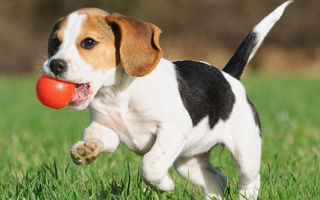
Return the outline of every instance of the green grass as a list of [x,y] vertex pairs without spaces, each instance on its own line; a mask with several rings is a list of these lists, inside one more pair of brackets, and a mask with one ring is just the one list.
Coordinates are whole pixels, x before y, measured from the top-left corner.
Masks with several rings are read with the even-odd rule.
[[[55,110],[42,106],[38,101],[35,94],[35,85],[38,77],[22,76],[5,76],[1,75],[0,81],[0,199],[118,199],[203,199],[201,188],[194,186],[181,178],[170,168],[170,172],[176,184],[175,190],[169,193],[161,193],[152,191],[143,183],[139,173],[142,158],[130,152],[123,144],[114,154],[101,154],[92,165],[78,166],[73,164],[69,155],[70,146],[81,139],[83,129],[89,125],[90,121],[88,110],[80,111],[72,111],[67,109]],[[261,75],[257,74],[244,77],[243,82],[246,87],[249,97],[256,106],[260,114],[262,125],[263,147],[262,163],[260,172],[262,184],[259,195],[260,199],[320,199],[320,82],[319,77],[302,76],[289,76],[285,77]],[[237,186],[239,175],[228,150],[224,150],[220,157],[221,150],[219,146],[213,150],[211,159],[213,164],[227,176],[229,181],[225,193],[226,199],[236,199],[238,195]]]

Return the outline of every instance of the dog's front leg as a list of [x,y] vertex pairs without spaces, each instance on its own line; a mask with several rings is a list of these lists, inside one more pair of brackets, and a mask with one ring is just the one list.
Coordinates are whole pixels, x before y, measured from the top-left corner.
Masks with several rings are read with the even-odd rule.
[[156,140],[153,146],[149,152],[144,155],[142,163],[141,172],[142,177],[144,182],[152,188],[154,189],[158,189],[161,191],[170,191],[174,189],[174,183],[168,173],[168,169],[172,166],[174,162],[181,152],[183,148],[185,141],[186,135],[187,135],[185,131],[182,131],[176,128],[169,127],[165,128],[163,127],[158,131]]
[[72,146],[70,150],[70,154],[72,158],[74,163],[78,165],[85,164],[89,164],[93,162],[101,152],[105,152],[110,153],[114,152],[118,147],[120,143],[120,141],[116,133],[110,129],[96,122],[92,122],[90,126],[84,130],[83,135],[83,140],[76,143]]

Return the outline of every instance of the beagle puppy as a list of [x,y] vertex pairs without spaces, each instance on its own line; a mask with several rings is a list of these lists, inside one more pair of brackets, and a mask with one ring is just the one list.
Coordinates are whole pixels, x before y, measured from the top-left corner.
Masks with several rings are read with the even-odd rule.
[[261,139],[261,131],[259,117],[256,109],[249,99],[243,86],[239,81],[241,74],[269,31],[281,16],[284,10],[291,1],[287,1],[256,25],[242,43],[234,55],[222,71],[205,62],[186,60],[172,62],[162,58],[162,50],[159,44],[160,29],[155,25],[115,13],[111,14],[96,8],[86,8],[75,11],[55,22],[49,38],[48,47],[49,59],[43,63],[42,70],[45,75],[76,84],[76,95],[68,107],[75,110],[80,110],[89,107],[92,124],[83,131],[83,139],[72,146],[70,151],[74,164],[91,164],[101,152],[110,153],[114,152],[122,141],[132,151],[143,157],[141,174],[145,184],[162,191],[170,191],[174,189],[174,183],[167,171],[173,164],[178,174],[192,183],[202,187],[206,198],[222,198],[228,179],[210,163],[210,152],[214,146],[221,144],[229,149],[241,175],[239,182],[239,199],[257,199],[260,185]]

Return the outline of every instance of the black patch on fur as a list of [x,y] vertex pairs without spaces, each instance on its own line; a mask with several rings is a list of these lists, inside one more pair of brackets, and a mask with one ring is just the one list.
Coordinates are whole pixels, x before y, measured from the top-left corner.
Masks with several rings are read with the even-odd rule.
[[239,80],[248,62],[249,57],[257,43],[257,35],[255,32],[251,31],[248,35],[243,41],[235,53],[227,64],[222,71],[223,71],[227,73],[235,78]]
[[260,131],[260,137],[262,137],[261,129],[261,125],[260,120],[257,109],[256,108],[250,100],[248,96],[247,95],[247,100],[249,104],[251,107],[253,114],[255,122],[255,124],[259,127]]
[[219,119],[226,120],[228,119],[232,110],[235,101],[235,97],[232,91],[229,83],[225,78],[220,70],[210,65],[201,62],[193,61],[174,61],[175,67],[180,94],[185,107],[188,111],[193,123],[195,127],[204,117],[209,116],[209,124],[212,129]]

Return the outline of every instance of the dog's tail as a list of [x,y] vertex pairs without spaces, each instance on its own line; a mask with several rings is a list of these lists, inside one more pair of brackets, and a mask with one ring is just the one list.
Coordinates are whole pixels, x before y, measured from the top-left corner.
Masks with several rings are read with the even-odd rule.
[[277,8],[260,22],[261,23],[257,24],[244,40],[238,48],[234,55],[223,69],[223,71],[227,73],[235,78],[239,80],[245,68],[257,50],[260,46],[266,36],[275,23],[279,20],[283,13],[285,9],[293,0],[289,0]]

